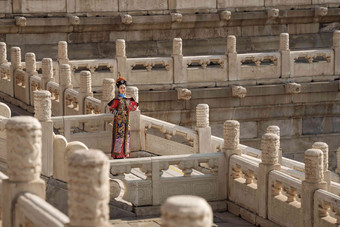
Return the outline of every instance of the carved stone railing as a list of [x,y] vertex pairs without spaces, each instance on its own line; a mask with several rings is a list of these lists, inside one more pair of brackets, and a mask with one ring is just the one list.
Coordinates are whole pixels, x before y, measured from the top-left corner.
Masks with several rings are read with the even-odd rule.
[[24,193],[18,197],[15,206],[15,211],[16,217],[14,221],[15,226],[30,226],[28,225],[37,226],[62,227],[68,225],[70,221],[68,217],[60,211],[48,203],[43,199],[33,194],[29,193]]
[[[141,146],[142,150],[148,151],[160,155],[168,155],[179,154],[178,151],[181,151],[181,154],[191,154],[198,153],[198,135],[197,131],[186,128],[153,118],[141,115]],[[151,129],[157,129],[155,133],[147,133]],[[177,142],[176,139],[178,139],[182,142]]]
[[0,117],[0,147],[2,147],[2,149],[0,149],[0,162],[5,163],[6,163],[7,159],[7,145],[6,138],[7,140],[6,134],[5,125],[8,119],[8,118],[1,116]]
[[230,159],[229,166],[229,190],[228,195],[229,193],[228,199],[241,206],[253,212],[254,213],[258,213],[258,202],[257,193],[258,185],[257,187],[258,171],[258,163],[255,163],[242,156],[233,155]]
[[[268,201],[268,219],[283,226],[303,226],[303,215],[301,205],[302,181],[294,178],[283,173],[279,171],[273,170],[269,175]],[[278,207],[283,209],[275,209]],[[291,217],[288,219],[284,217]]]
[[210,82],[227,81],[227,74],[228,70],[227,65],[228,65],[226,55],[215,55],[213,56],[207,56],[183,57],[183,63],[186,70],[186,74],[185,76],[188,83],[197,82]]
[[281,74],[281,56],[279,52],[274,52],[272,53],[265,53],[243,54],[238,54],[238,59],[240,67],[238,80],[243,80],[266,79],[278,79]]
[[314,227],[331,226],[336,226],[340,224],[340,205],[339,207],[340,200],[340,196],[336,195],[333,194],[324,190],[319,189],[315,192],[314,197]]
[[50,80],[47,84],[46,89],[47,90],[51,93],[52,113],[52,115],[57,116],[59,112],[58,111],[59,104],[61,100],[60,101],[59,88],[59,84],[55,82],[51,81]]
[[56,117],[52,117],[54,128],[58,130],[61,135],[65,136],[67,141],[79,141],[85,144],[87,147],[92,148],[100,149],[106,153],[110,153],[112,133],[112,128],[113,114],[98,114],[96,115],[80,115],[72,116]]
[[89,96],[85,98],[85,114],[100,114],[101,112],[101,101],[95,98]]
[[31,97],[29,95],[30,91],[30,87],[29,78],[27,74],[21,69],[16,69],[14,72],[14,94],[15,98],[27,104],[29,104],[30,100],[29,98]]
[[30,79],[30,103],[34,103],[34,92],[37,91],[42,90],[42,84],[41,77],[37,76],[31,76]]
[[117,63],[115,59],[90,59],[88,60],[70,60],[68,63],[70,64],[72,73],[73,74],[72,79],[72,84],[74,88],[80,87],[80,83],[79,72],[83,70],[88,70],[91,72],[92,76],[92,86],[94,87],[98,87],[102,86],[102,82],[104,78],[115,78],[114,75],[117,75]]
[[74,115],[79,114],[79,104],[80,100],[78,98],[79,92],[73,89],[69,88],[65,90],[64,101],[64,105],[65,115]]
[[292,77],[298,77],[313,76],[326,75],[324,76],[334,75],[334,51],[330,49],[325,49],[323,50],[317,50],[295,51],[291,51],[291,55],[290,59],[292,68]]
[[213,153],[209,154],[181,155],[121,160],[114,160],[110,161],[111,171],[111,178],[122,180],[126,189],[123,199],[132,203],[136,206],[153,205],[159,205],[164,202],[166,198],[176,194],[188,194],[197,195],[202,197],[209,201],[226,200],[225,158],[223,153]]
[[157,58],[133,58],[127,59],[127,78],[129,82],[129,85],[140,85],[161,84],[169,84],[167,85],[173,84],[173,59],[168,57],[159,57]]
[[4,63],[0,65],[0,88],[1,92],[3,92],[10,95],[13,95],[13,81],[12,76],[10,70],[10,63]]

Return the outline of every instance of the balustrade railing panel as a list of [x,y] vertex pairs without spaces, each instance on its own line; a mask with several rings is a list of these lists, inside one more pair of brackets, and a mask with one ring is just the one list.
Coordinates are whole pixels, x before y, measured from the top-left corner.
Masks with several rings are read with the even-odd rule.
[[282,226],[303,226],[303,214],[301,206],[302,181],[275,170],[269,173],[268,194],[268,218],[275,223],[277,223]]
[[334,75],[334,51],[330,49],[325,49],[323,50],[315,50],[293,51],[291,52],[290,61],[291,69],[291,73],[292,77],[309,76],[332,75]]
[[239,80],[245,80],[268,79],[276,79],[280,78],[281,72],[281,56],[279,52],[275,52],[271,53],[265,53],[243,54],[238,54],[237,56],[239,67]]
[[187,82],[210,82],[223,81],[227,81],[227,75],[228,71],[227,66],[227,60],[225,55],[217,55],[213,56],[207,56],[187,57],[183,57],[183,63],[186,68],[187,78]]
[[51,93],[51,97],[52,113],[53,116],[57,116],[59,113],[59,104],[61,100],[60,101],[59,94],[59,84],[55,82],[51,81],[47,83],[46,89]]
[[127,59],[127,74],[128,72],[127,78],[130,85],[137,85],[168,84],[173,84],[173,59],[169,57],[159,57],[155,58],[133,58]]
[[20,100],[26,104],[29,104],[30,102],[29,98],[30,100],[29,93],[30,95],[29,77],[22,69],[16,69],[14,72],[14,94],[16,99]]
[[314,197],[314,227],[332,227],[339,226],[340,224],[340,196],[331,193],[320,189],[315,192]]
[[0,91],[11,96],[15,95],[14,94],[13,85],[13,79],[10,72],[10,65],[9,63],[5,63],[0,65]]
[[261,198],[257,198],[257,192],[258,188],[257,184],[258,172],[258,163],[253,162],[242,156],[233,155],[230,159],[229,168],[229,187],[228,185],[229,190],[228,195],[229,193],[229,199],[240,206],[245,208],[251,211],[256,214],[258,214],[258,203]]
[[64,115],[75,115],[80,114],[79,105],[79,104],[81,100],[78,99],[78,96],[79,92],[73,89],[68,88],[68,89],[65,90],[64,99]]

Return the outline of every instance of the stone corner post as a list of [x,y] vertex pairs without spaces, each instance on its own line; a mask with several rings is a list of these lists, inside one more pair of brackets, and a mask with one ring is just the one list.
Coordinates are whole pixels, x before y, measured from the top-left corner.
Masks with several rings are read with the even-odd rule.
[[42,87],[43,90],[47,90],[47,84],[53,77],[53,63],[51,58],[43,58],[42,61],[42,75],[41,79]]
[[281,54],[281,77],[284,78],[289,78],[291,74],[290,65],[290,58],[289,39],[289,34],[287,33],[281,33],[280,36],[280,47],[279,51]]
[[59,81],[59,105],[58,109],[60,117],[65,115],[65,104],[66,106],[65,99],[65,91],[67,88],[71,88],[73,87],[71,81],[71,68],[69,64],[61,64],[60,68]]
[[117,63],[117,72],[118,72],[128,80],[128,72],[127,65],[126,48],[126,44],[124,39],[117,39],[116,42],[116,56],[115,56]]
[[34,53],[30,52],[29,52],[25,54],[25,61],[26,73],[29,77],[35,75],[36,75],[36,55]]
[[209,106],[206,104],[198,104],[196,107],[196,130],[198,133],[198,153],[210,153],[211,151],[211,128],[209,125]]
[[327,189],[329,192],[331,180],[331,172],[332,171],[328,170],[328,158],[329,148],[327,144],[323,142],[315,142],[312,146],[313,149],[318,149],[322,151],[323,153],[323,162],[324,178],[325,182],[326,181],[327,185]]
[[240,64],[237,59],[237,53],[236,36],[232,35],[229,35],[227,38],[227,50],[226,54],[228,59],[228,80],[231,81],[235,81],[239,79],[239,70]]
[[102,89],[103,89],[101,102],[102,104],[102,113],[109,113],[109,109],[107,105],[114,97],[115,95],[115,86],[116,88],[115,80],[111,78],[104,78],[103,82],[103,86]]
[[173,67],[173,83],[175,84],[186,83],[187,81],[187,76],[186,69],[183,62],[182,45],[182,39],[180,38],[174,38],[173,41],[172,49]]
[[272,125],[267,127],[267,133],[271,133],[277,135],[279,139],[278,142],[278,148],[279,146],[278,155],[278,162],[281,166],[282,164],[282,149],[280,145],[280,129],[279,127],[275,125]]
[[0,65],[8,62],[7,59],[7,47],[5,42],[0,42]]
[[68,45],[66,41],[59,41],[58,44],[58,61],[59,65],[63,64],[67,64],[69,63],[68,54]]
[[40,121],[42,129],[42,141],[45,141],[42,145],[42,174],[49,177],[53,175],[53,123],[51,119],[51,92],[44,90],[39,91],[34,91],[34,113],[35,111],[34,117]]
[[188,227],[211,227],[213,224],[213,214],[211,206],[207,202],[206,200],[202,198],[197,196],[185,195],[175,196],[169,197],[161,207],[161,212],[162,226],[171,227],[185,226]]
[[309,227],[313,227],[314,213],[314,194],[316,190],[321,189],[326,190],[327,186],[326,182],[324,181],[323,158],[323,152],[318,149],[308,149],[305,153],[305,180],[302,181],[302,192],[303,190],[301,201],[301,206],[303,214],[304,226]]
[[3,226],[13,226],[12,220],[14,214],[13,211],[13,201],[21,192],[29,192],[35,194],[45,200],[45,182],[40,178],[41,170],[41,154],[42,136],[41,125],[37,119],[29,116],[20,116],[18,117],[14,117],[8,120],[5,127],[7,136],[7,153],[8,175],[8,179],[2,180],[2,195],[7,195],[2,197],[2,206],[3,210],[2,214]]
[[[129,113],[130,134],[131,138],[130,145],[130,150],[133,151],[137,151],[141,150],[141,122],[140,117],[141,113],[138,107],[136,110]],[[127,90],[126,92],[128,97],[132,97],[137,102],[139,101],[138,92],[138,88],[134,86],[127,86]]]
[[335,75],[339,75],[340,73],[340,30],[335,30],[333,34],[333,42],[334,58],[334,65],[335,63],[334,73]]
[[85,99],[88,95],[89,96],[93,97],[92,88],[92,84],[91,75],[90,71],[85,71],[85,70],[80,72],[80,80],[79,99],[79,114],[84,114],[86,113],[85,106]]
[[18,47],[13,47],[11,48],[10,57],[11,62],[10,71],[10,79],[12,82],[11,94],[8,95],[10,95],[13,97],[14,97],[15,85],[15,80],[14,76],[15,70],[20,68],[21,66],[21,49]]
[[280,165],[278,162],[279,141],[279,137],[275,134],[271,133],[267,133],[262,136],[261,145],[262,156],[261,157],[261,163],[259,163],[258,184],[258,191],[257,189],[259,204],[258,210],[260,216],[267,219],[268,211],[268,178],[270,171],[275,170],[280,170]]
[[68,159],[68,215],[70,219],[70,227],[76,227],[85,226],[90,227],[103,226],[101,227],[109,226],[109,204],[110,196],[109,171],[110,168],[108,159],[104,153],[99,150],[84,150],[80,149],[73,152]]

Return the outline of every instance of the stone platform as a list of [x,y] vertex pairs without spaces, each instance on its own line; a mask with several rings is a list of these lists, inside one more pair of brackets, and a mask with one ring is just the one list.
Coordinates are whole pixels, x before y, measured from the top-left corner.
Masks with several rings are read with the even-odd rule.
[[[111,224],[115,227],[156,227],[161,226],[161,218],[157,217],[147,217],[149,218],[133,219],[123,219],[111,220]],[[215,213],[214,216],[214,226],[223,227],[245,226],[256,226],[252,224],[251,224],[244,220],[232,214],[227,212],[222,212],[224,213]]]

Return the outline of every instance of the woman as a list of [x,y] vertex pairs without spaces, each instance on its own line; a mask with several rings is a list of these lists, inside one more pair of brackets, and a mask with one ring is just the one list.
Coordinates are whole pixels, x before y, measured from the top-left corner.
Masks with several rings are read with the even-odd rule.
[[129,121],[129,112],[137,109],[138,103],[132,98],[126,98],[126,90],[127,82],[125,78],[119,76],[117,80],[116,85],[118,89],[118,95],[112,100],[108,103],[109,109],[114,115],[113,129],[112,136],[112,141],[111,156],[115,159],[130,157],[130,144]]

